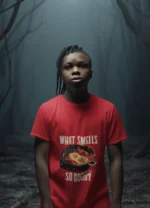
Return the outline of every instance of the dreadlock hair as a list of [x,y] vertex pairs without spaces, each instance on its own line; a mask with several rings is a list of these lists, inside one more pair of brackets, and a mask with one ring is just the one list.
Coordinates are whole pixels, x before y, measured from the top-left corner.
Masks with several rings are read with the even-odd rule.
[[65,92],[66,88],[64,81],[62,84],[61,75],[61,68],[63,60],[65,56],[70,54],[71,53],[79,52],[83,53],[89,57],[90,61],[90,70],[92,67],[92,62],[90,57],[87,52],[84,51],[82,47],[80,47],[78,45],[74,45],[66,47],[61,51],[56,63],[57,69],[57,82],[56,91],[56,95],[63,94]]

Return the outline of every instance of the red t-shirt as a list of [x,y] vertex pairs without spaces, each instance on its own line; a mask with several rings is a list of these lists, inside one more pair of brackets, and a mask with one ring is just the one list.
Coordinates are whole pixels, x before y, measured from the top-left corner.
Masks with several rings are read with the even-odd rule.
[[106,172],[104,164],[104,155],[106,146],[120,142],[126,139],[126,133],[119,115],[114,105],[108,101],[91,94],[89,99],[87,102],[80,104],[75,104],[68,101],[61,95],[51,99],[41,105],[37,113],[31,133],[32,136],[35,136],[47,141],[50,142],[49,167],[49,171],[50,193],[54,208],[109,208],[110,204],[107,181]]

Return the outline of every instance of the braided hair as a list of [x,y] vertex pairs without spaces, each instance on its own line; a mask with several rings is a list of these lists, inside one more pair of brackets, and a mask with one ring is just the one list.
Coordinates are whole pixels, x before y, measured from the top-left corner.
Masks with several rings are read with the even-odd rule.
[[56,95],[63,94],[65,92],[66,88],[64,81],[62,84],[61,75],[61,68],[63,60],[65,56],[70,54],[71,53],[79,52],[83,53],[89,57],[90,63],[89,62],[90,66],[91,69],[92,66],[91,59],[87,52],[84,51],[82,47],[80,47],[77,45],[74,45],[66,47],[61,51],[56,63],[57,69],[57,82],[56,91]]

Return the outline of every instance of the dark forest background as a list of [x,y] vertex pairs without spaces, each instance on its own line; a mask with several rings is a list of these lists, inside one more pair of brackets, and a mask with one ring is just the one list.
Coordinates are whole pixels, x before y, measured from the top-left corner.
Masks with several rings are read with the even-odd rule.
[[84,47],[90,54],[92,58],[94,74],[93,79],[90,83],[90,91],[114,103],[119,110],[128,133],[129,138],[126,150],[133,156],[148,156],[150,147],[150,97],[149,99],[150,88],[150,4],[149,0],[107,0],[103,1],[97,0],[93,1],[89,0],[76,1],[62,0],[64,1],[48,0],[0,0],[0,148],[1,154],[8,154],[7,147],[10,143],[17,144],[23,144],[30,143],[32,140],[29,135],[36,112],[41,103],[55,96],[56,80],[56,60],[60,51],[64,46],[72,44],[78,44]]
[[128,134],[128,141],[124,143],[125,158],[137,158],[141,161],[150,157],[150,0],[45,0],[0,0],[0,158],[6,163],[13,160],[14,155],[18,155],[22,154],[22,158],[26,158],[29,152],[33,152],[33,139],[29,135],[37,110],[42,103],[55,96],[56,84],[56,60],[60,51],[64,47],[68,45],[77,44],[83,47],[91,55],[93,62],[93,78],[90,83],[89,91],[114,103],[118,109],[120,113]]

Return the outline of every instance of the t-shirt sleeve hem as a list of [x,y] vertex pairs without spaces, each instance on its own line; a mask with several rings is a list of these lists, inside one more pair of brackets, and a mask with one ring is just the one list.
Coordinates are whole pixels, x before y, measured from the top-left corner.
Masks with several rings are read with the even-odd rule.
[[122,142],[126,140],[127,140],[127,136],[125,136],[120,139],[112,141],[111,141],[107,144],[110,145],[116,144],[120,142]]
[[45,137],[32,132],[32,133],[29,134],[34,137],[38,137],[38,138],[49,142],[49,139]]

